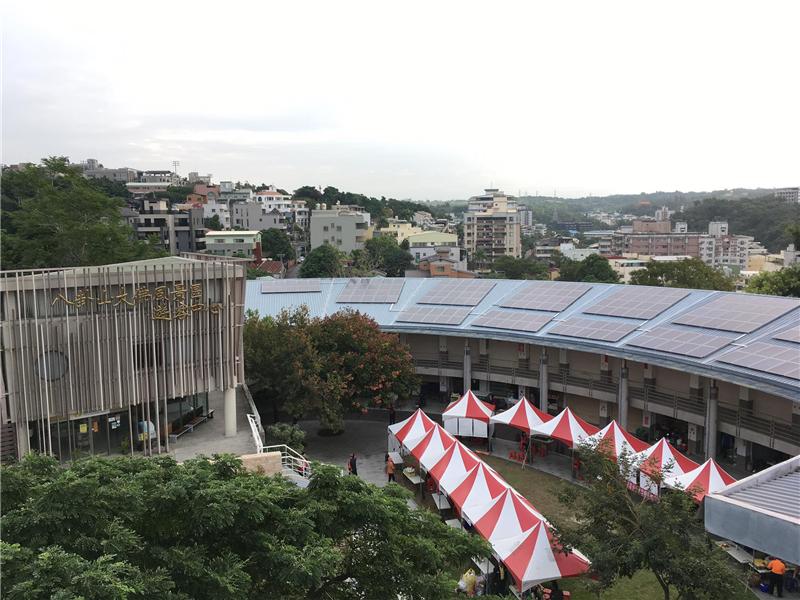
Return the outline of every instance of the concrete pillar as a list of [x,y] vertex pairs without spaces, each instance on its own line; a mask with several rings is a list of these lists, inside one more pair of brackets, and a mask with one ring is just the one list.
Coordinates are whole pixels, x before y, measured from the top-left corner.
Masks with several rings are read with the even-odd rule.
[[654,366],[646,363],[643,366],[643,384],[653,387],[656,385],[655,372]]
[[518,398],[526,397],[527,393],[526,390],[526,386],[518,384],[518,388],[517,397]]
[[617,419],[618,423],[622,429],[627,429],[628,421],[628,393],[629,389],[628,370],[627,366],[623,366],[620,370],[617,399],[618,409],[618,415]]
[[717,434],[718,391],[718,388],[714,383],[708,387],[707,408],[705,430],[705,451],[706,459],[711,458],[716,460]]
[[548,409],[549,374],[548,371],[548,360],[546,352],[543,349],[539,364],[539,396],[540,394],[539,409],[546,413]]
[[569,370],[568,351],[564,348],[559,348],[559,372],[563,374],[568,374]]
[[600,381],[611,383],[612,379],[609,360],[607,355],[601,355],[600,360]]
[[490,383],[488,380],[484,379],[480,379],[479,382],[479,391],[482,395],[486,395],[489,394],[490,390]]
[[236,435],[237,431],[236,391],[234,387],[224,390],[224,411],[225,433],[225,437],[232,437]]
[[472,374],[471,363],[471,350],[468,341],[465,340],[463,366],[463,393],[466,393],[471,387]]

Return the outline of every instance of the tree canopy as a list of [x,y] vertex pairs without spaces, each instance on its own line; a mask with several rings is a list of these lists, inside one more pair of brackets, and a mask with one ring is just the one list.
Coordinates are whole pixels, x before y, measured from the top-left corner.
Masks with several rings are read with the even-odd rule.
[[566,281],[578,281],[594,283],[617,283],[619,280],[619,275],[615,272],[606,258],[594,253],[581,261],[576,261],[566,258],[561,258],[559,265],[559,280]]
[[697,258],[669,262],[653,261],[648,262],[645,267],[632,272],[630,280],[631,285],[646,285],[650,286],[731,291],[735,289],[735,281],[721,271],[707,265]]
[[776,272],[765,272],[757,274],[748,281],[745,291],[752,293],[782,296],[787,296],[800,297],[800,264],[796,264]]
[[327,244],[324,244],[312,250],[306,257],[300,269],[299,274],[300,278],[327,278],[340,276],[343,271],[343,263],[344,257],[342,253],[332,246]]
[[405,274],[405,270],[410,268],[414,259],[409,252],[398,245],[395,238],[388,236],[379,236],[367,240],[364,245],[368,260],[373,266],[373,268],[385,272],[388,277],[403,277]]
[[220,220],[219,215],[215,214],[208,218],[204,219],[204,224],[206,228],[211,230],[218,231],[222,230],[223,226]]
[[492,277],[510,279],[549,279],[548,267],[537,261],[525,258],[516,258],[509,256],[502,256],[495,260],[492,266]]
[[261,231],[261,237],[262,255],[266,258],[271,258],[275,260],[293,260],[295,257],[295,252],[290,239],[286,232],[279,229],[269,229]]
[[271,406],[277,420],[278,410],[299,418],[305,415],[316,415],[326,430],[342,431],[343,419],[346,412],[373,406],[385,406],[409,397],[418,383],[408,347],[400,343],[396,335],[381,332],[373,320],[356,312],[344,311],[319,319],[310,319],[306,308],[302,307],[292,312],[284,311],[276,317],[260,317],[253,313],[248,314],[244,328],[244,344],[245,364],[249,384],[260,404]]
[[[584,487],[571,486],[564,491],[560,500],[577,508],[576,518],[569,522],[558,519],[549,519],[554,523],[557,537],[567,547],[577,547],[589,558],[596,592],[609,588],[619,579],[632,577],[640,569],[652,571],[663,590],[664,598],[722,600],[735,597],[737,587],[742,586],[725,561],[725,555],[709,542],[692,497],[682,491],[664,492],[658,502],[647,501],[631,493],[627,487],[628,475],[632,467],[629,456],[622,456],[618,464],[603,452],[585,447],[578,449],[585,483]],[[654,480],[661,481],[657,475],[653,475]]]
[[124,205],[124,201],[109,196],[90,180],[85,179],[66,157],[53,157],[43,160],[42,165],[30,166],[20,171],[4,170],[2,197],[2,244],[3,268],[10,269],[83,266],[114,263],[162,256],[163,252],[153,244],[136,240],[133,231],[122,219],[120,210]]
[[410,508],[406,501],[409,492],[394,484],[381,489],[331,467],[317,466],[306,490],[279,476],[270,477],[245,471],[237,458],[227,455],[176,462],[172,457],[139,458],[131,457],[82,459],[62,469],[53,458],[30,455],[16,465],[2,467],[3,597],[117,600],[132,598],[183,600],[262,598],[345,600],[351,598],[451,598],[460,567],[473,555],[487,556],[489,546],[478,537],[452,529],[429,511]]

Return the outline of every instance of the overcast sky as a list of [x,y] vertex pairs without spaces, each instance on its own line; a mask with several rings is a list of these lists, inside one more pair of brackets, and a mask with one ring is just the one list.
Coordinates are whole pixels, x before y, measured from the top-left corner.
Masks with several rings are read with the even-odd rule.
[[179,172],[213,173],[215,180],[246,180],[291,189],[304,185],[332,185],[344,190],[422,200],[465,198],[492,184],[506,191],[568,195],[800,185],[800,94],[798,31],[800,4],[796,0],[761,2],[449,2],[313,2],[37,1],[3,1],[3,162],[9,164],[61,153],[76,161],[92,156],[107,165],[161,170],[180,160]]

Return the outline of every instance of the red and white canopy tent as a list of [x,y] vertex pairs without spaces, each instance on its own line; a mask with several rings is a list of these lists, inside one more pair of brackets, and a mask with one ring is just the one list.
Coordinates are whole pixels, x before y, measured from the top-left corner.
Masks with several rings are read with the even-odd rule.
[[482,462],[475,454],[460,442],[456,441],[433,466],[429,471],[429,475],[438,483],[440,490],[450,495],[466,477],[468,472]]
[[553,417],[537,408],[523,396],[514,406],[498,414],[491,416],[490,423],[497,424],[505,424],[530,434],[533,427],[537,426],[550,421]]
[[451,403],[442,414],[443,423],[446,430],[455,435],[489,438],[488,424],[495,408],[492,404],[479,400],[472,391],[468,390],[461,398]]
[[599,429],[578,417],[567,407],[560,413],[548,421],[536,426],[531,429],[531,434],[548,436],[564,443],[571,448],[587,438],[597,433]]
[[452,445],[456,443],[456,439],[441,426],[436,424],[411,449],[411,454],[417,459],[422,467],[427,471],[431,469]]
[[[657,442],[643,451],[633,455],[632,460],[638,465],[639,475],[639,480],[638,484],[641,489],[653,495],[658,495],[659,487],[648,475],[662,474],[666,478],[682,475],[698,467],[699,465],[681,453],[663,437]],[[630,477],[636,477],[635,470]]]
[[473,507],[485,505],[505,491],[510,489],[508,485],[499,474],[481,461],[477,466],[472,469],[455,489],[449,495],[451,501],[462,515]]
[[701,465],[683,474],[665,478],[664,486],[675,488],[679,487],[691,494],[697,502],[701,502],[706,495],[720,490],[735,482],[736,479],[723,470],[712,458]]
[[512,488],[508,488],[494,499],[484,505],[468,507],[463,514],[473,522],[476,530],[491,543],[498,540],[518,536],[529,530],[544,518],[527,500]]
[[608,425],[598,432],[586,438],[586,442],[600,451],[605,453],[615,461],[625,452],[630,459],[635,454],[646,450],[650,445],[646,442],[642,441],[620,427],[616,421],[612,420]]
[[400,444],[409,449],[415,445],[415,442],[424,437],[426,433],[432,429],[436,424],[433,420],[428,417],[421,409],[417,409],[411,416],[400,422],[388,426],[388,445],[389,451],[396,451],[400,449]]

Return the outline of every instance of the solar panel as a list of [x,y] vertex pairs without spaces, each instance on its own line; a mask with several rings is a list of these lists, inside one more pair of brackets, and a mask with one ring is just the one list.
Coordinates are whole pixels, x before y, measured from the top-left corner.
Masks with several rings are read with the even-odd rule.
[[285,279],[281,280],[272,280],[263,282],[261,286],[261,294],[286,293],[321,292],[321,282],[317,279]]
[[573,317],[559,323],[547,332],[564,336],[611,342],[617,342],[636,329],[639,325],[626,322],[604,319],[592,319]]
[[661,326],[637,336],[625,344],[627,345],[697,358],[703,358],[731,343],[733,338],[714,334],[691,331]]
[[656,288],[640,286],[624,286],[616,290],[608,296],[584,310],[584,313],[642,319],[649,319],[653,318],[689,295],[689,291],[672,288]]
[[790,378],[800,380],[800,349],[761,342],[754,342],[746,347],[737,349],[719,358],[720,362]]
[[401,311],[396,319],[399,322],[424,323],[432,324],[453,325],[460,325],[468,315],[471,309],[467,308],[422,307],[421,306]]
[[468,306],[475,306],[480,303],[483,299],[496,284],[495,282],[482,280],[465,280],[450,280],[437,282],[436,286],[422,297],[418,302],[424,304],[434,304]]
[[796,325],[778,334],[773,336],[773,339],[797,343],[800,343],[800,325]]
[[763,297],[739,294],[726,294],[699,307],[691,310],[675,319],[675,323],[742,333],[749,333],[770,322],[791,310],[800,307],[800,300],[785,298]]
[[510,308],[517,308],[535,310],[541,310],[557,312],[565,309],[592,288],[590,284],[569,282],[533,281],[524,284],[509,298],[501,301],[500,306]]
[[394,303],[398,301],[405,282],[403,278],[392,278],[388,279],[378,278],[354,278],[350,280],[345,288],[339,295],[336,303]]
[[535,314],[524,312],[509,312],[497,310],[491,310],[473,321],[472,325],[483,327],[491,327],[495,328],[531,332],[537,332],[554,317],[551,315]]

